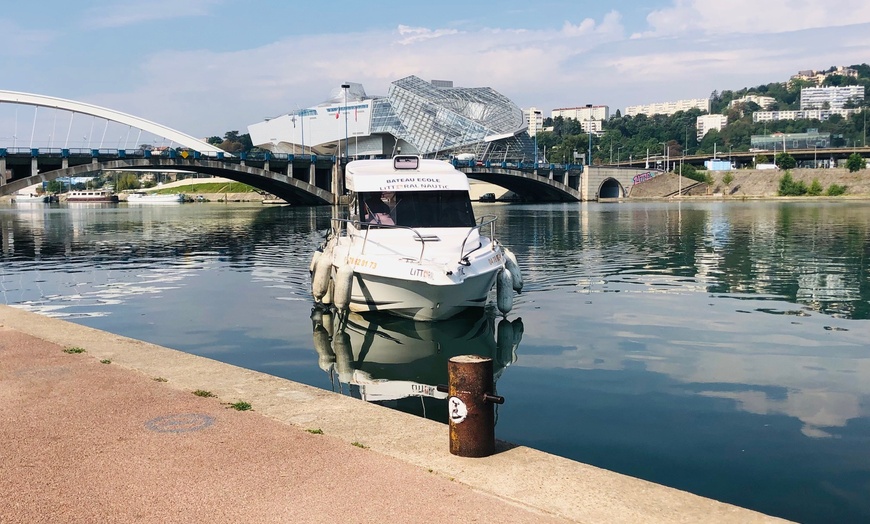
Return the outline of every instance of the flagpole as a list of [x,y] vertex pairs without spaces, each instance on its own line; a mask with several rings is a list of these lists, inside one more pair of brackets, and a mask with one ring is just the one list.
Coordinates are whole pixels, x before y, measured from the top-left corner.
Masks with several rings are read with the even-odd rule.
[[348,148],[349,144],[348,139],[348,125],[347,104],[347,100],[348,90],[350,85],[346,83],[341,86],[344,91],[344,100],[345,134],[345,158],[349,160]]

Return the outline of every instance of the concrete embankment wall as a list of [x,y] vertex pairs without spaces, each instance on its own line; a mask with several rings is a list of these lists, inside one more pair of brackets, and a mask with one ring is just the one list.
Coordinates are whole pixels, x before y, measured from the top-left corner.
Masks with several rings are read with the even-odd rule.
[[[246,401],[252,405],[254,412],[300,429],[319,428],[326,435],[365,446],[372,452],[395,458],[483,493],[572,522],[674,523],[679,522],[756,523],[784,521],[744,509],[523,447],[500,442],[495,455],[477,459],[462,458],[449,454],[448,427],[442,424],[327,391],[174,350],[6,306],[0,306],[0,325],[65,347],[86,348],[84,357],[108,361],[112,365],[165,380],[165,386],[186,391],[207,390],[226,402]],[[324,497],[345,496],[324,488]]]

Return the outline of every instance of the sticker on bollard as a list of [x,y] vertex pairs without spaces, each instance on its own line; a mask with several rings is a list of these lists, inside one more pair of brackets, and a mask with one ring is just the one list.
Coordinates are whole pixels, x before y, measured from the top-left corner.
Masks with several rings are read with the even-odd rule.
[[457,397],[450,397],[448,401],[450,417],[450,421],[456,424],[462,423],[466,419],[468,412],[467,406],[462,400]]

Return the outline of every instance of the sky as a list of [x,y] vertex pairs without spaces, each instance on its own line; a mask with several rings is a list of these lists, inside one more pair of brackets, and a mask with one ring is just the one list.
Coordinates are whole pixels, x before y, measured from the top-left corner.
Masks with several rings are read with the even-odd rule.
[[611,115],[625,106],[708,96],[713,92],[785,81],[796,71],[870,62],[870,2],[863,0],[620,0],[597,2],[570,0],[527,0],[410,2],[383,1],[215,0],[85,0],[42,0],[38,2],[9,2],[0,12],[2,75],[1,89],[46,95],[94,104],[148,119],[197,137],[222,136],[228,131],[247,132],[247,125],[326,101],[344,82],[362,83],[368,95],[386,95],[391,82],[412,74],[427,80],[451,80],[460,87],[491,87],[524,109],[535,107],[548,117],[553,109],[593,104],[610,106]]

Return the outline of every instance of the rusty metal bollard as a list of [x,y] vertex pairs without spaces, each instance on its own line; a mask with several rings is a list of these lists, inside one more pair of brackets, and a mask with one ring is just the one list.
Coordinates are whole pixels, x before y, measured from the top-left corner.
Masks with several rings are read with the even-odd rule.
[[494,384],[493,379],[493,359],[474,355],[464,355],[450,358],[448,362],[448,386],[438,386],[438,390],[449,392],[448,406],[450,454],[466,457],[485,457],[493,454],[495,450],[494,419],[494,403],[503,404],[504,398],[492,394]]

